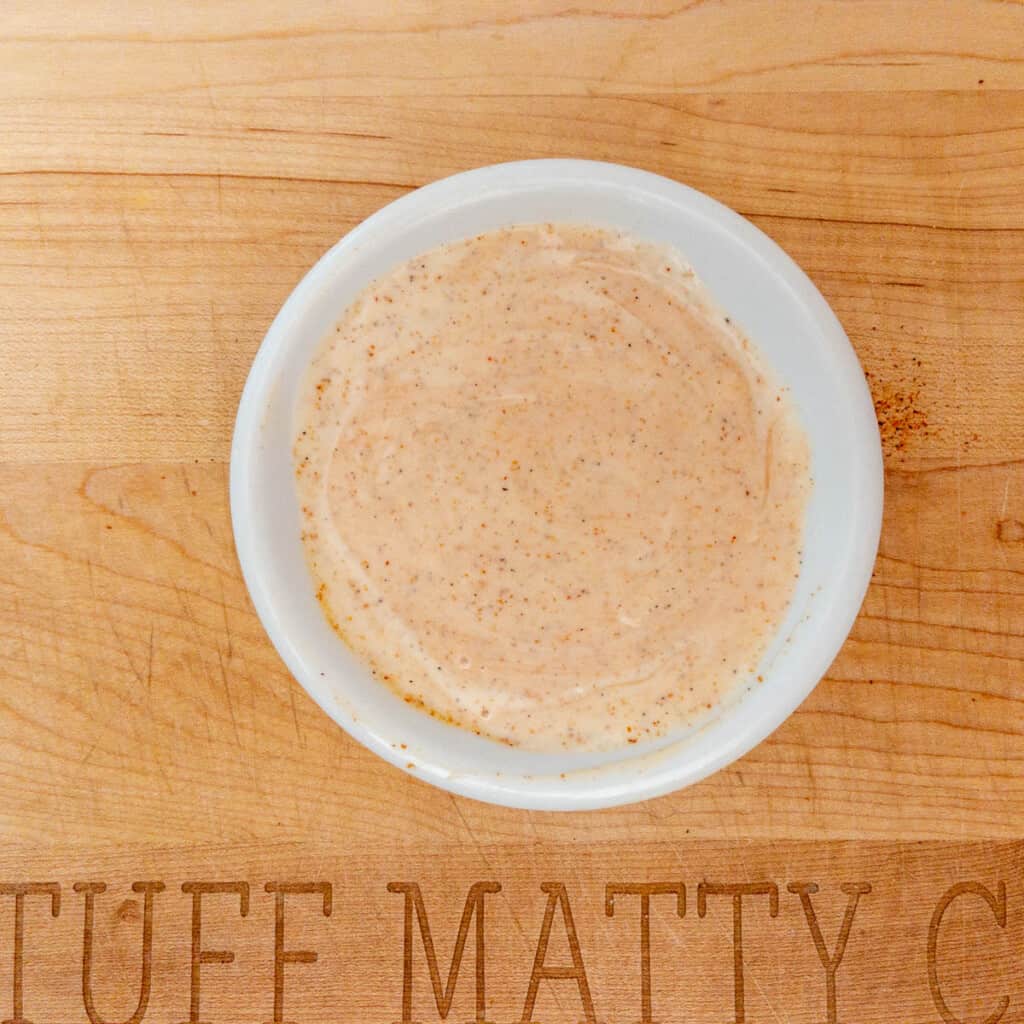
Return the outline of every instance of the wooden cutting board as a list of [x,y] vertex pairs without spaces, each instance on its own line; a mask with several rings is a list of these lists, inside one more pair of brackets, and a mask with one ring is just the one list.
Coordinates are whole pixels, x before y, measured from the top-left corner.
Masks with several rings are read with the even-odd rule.
[[[408,3],[234,0],[198,4],[7,1],[0,22],[0,1009],[13,1021],[324,1022],[464,1021],[852,1022],[1024,1020],[1024,847],[1024,651],[1024,6],[975,0],[558,3],[551,0]],[[685,792],[617,811],[560,815],[498,809],[443,794],[387,766],[347,739],[289,677],[256,621],[235,560],[228,514],[227,463],[233,416],[249,364],[275,310],[321,252],[379,206],[432,179],[484,163],[539,156],[595,157],[644,167],[698,187],[747,215],[798,259],[837,311],[872,381],[886,455],[887,504],[880,557],[859,621],[824,682],[777,734],[735,765]]]

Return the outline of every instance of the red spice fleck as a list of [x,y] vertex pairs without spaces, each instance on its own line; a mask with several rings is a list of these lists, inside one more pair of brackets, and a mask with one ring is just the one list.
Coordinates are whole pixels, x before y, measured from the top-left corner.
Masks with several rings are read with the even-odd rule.
[[909,375],[903,367],[904,386],[898,386],[877,378],[869,371],[865,374],[872,389],[878,425],[884,453],[888,455],[894,455],[905,450],[915,438],[931,436],[928,415],[921,398],[923,380],[914,370],[921,365],[920,359],[915,358]]

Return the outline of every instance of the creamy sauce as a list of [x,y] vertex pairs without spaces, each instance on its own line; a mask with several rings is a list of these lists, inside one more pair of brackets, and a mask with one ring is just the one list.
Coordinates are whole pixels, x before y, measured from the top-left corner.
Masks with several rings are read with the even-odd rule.
[[804,510],[811,487],[807,441],[789,400],[753,347],[717,308],[678,254],[605,229],[559,224],[508,228],[431,250],[381,276],[352,303],[314,358],[298,415],[295,461],[307,556],[320,601],[334,628],[382,681],[413,705],[475,732],[528,750],[609,749],[660,736],[692,721],[751,676],[785,613],[798,575]]

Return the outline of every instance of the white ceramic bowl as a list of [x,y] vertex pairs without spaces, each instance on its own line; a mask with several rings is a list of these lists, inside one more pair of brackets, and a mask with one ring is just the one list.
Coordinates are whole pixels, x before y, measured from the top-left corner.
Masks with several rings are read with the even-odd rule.
[[[807,696],[828,668],[851,628],[870,578],[880,532],[883,484],[880,444],[872,402],[860,365],[839,322],[809,279],[775,243],[745,219],[697,191],[656,175],[621,166],[577,160],[540,160],[483,167],[423,187],[378,211],[337,243],[300,282],[270,327],[252,366],[239,407],[231,456],[231,511],[238,555],[253,602],[267,632],[289,669],[321,707],[353,737],[398,767],[449,791],[508,806],[566,810],[604,807],[652,797],[691,784],[738,758],[771,733]],[[788,384],[810,439],[815,484],[807,515],[803,566],[791,605],[760,667],[764,683],[739,689],[701,722],[680,735],[613,753],[542,755],[513,750],[434,720],[406,704],[369,676],[328,625],[318,606],[304,558],[291,458],[294,401],[311,355],[343,309],[365,285],[390,267],[438,244],[510,224],[547,221],[582,221],[625,229],[643,238],[674,245]]]

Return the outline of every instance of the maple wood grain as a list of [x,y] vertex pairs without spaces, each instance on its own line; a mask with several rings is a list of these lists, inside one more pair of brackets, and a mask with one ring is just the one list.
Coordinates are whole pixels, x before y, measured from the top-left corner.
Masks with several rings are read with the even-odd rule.
[[[219,844],[429,847],[435,841],[496,847],[780,838],[949,839],[1017,836],[1024,825],[1024,78],[1024,6],[997,2],[903,3],[656,3],[610,7],[464,2],[442,5],[282,4],[7,3],[0,36],[0,828],[11,843],[159,847]],[[329,722],[285,671],[250,608],[231,544],[226,467],[234,412],[250,361],[278,306],[319,254],[368,214],[411,188],[460,169],[500,160],[557,155],[617,160],[657,171],[705,190],[753,219],[805,267],[840,316],[869,374],[881,417],[889,488],[881,553],[863,612],[828,677],[782,729],[734,766],[685,792],[621,810],[568,816],[502,810],[446,796],[376,760]]]

